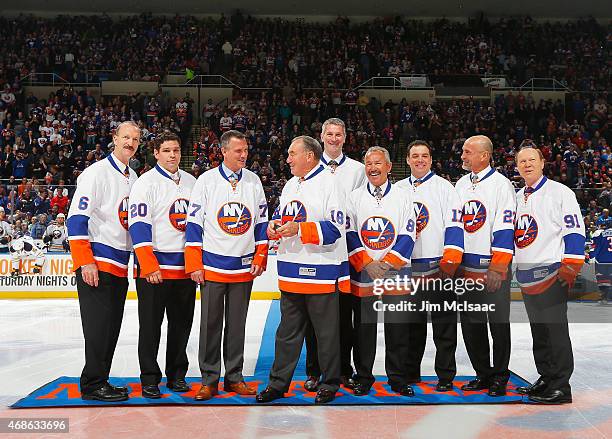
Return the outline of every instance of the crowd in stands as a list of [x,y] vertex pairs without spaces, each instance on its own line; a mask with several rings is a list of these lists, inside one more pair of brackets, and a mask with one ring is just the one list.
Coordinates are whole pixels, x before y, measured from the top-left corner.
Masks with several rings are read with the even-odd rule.
[[[546,175],[576,189],[588,224],[595,224],[612,202],[612,100],[607,92],[593,93],[589,91],[609,86],[609,65],[601,62],[607,51],[605,30],[592,21],[561,24],[539,24],[526,19],[503,20],[497,23],[416,22],[393,19],[353,25],[344,17],[331,24],[304,24],[236,15],[218,20],[143,15],[113,20],[105,16],[1,19],[0,35],[5,39],[0,72],[0,207],[18,226],[53,220],[58,213],[66,212],[75,178],[90,164],[107,156],[112,148],[112,131],[122,120],[137,120],[143,131],[143,144],[129,165],[142,174],[155,164],[148,142],[164,129],[179,133],[185,146],[191,134],[193,100],[188,95],[177,100],[161,95],[96,96],[64,86],[44,100],[24,93],[19,78],[33,72],[54,71],[68,79],[79,80],[87,69],[115,69],[126,73],[125,79],[142,79],[147,72],[180,69],[186,66],[207,74],[226,67],[239,83],[272,87],[256,95],[237,91],[229,105],[222,108],[209,101],[201,113],[202,130],[194,139],[192,172],[197,176],[222,161],[218,140],[223,132],[233,128],[248,133],[250,146],[249,168],[260,175],[272,209],[286,180],[291,177],[284,155],[293,136],[307,134],[319,139],[323,120],[339,116],[347,125],[346,153],[359,161],[369,146],[386,146],[400,165],[406,144],[417,138],[429,140],[435,149],[434,171],[453,181],[463,174],[460,157],[463,141],[472,134],[485,134],[493,138],[495,167],[520,186],[513,156],[522,144],[540,146],[547,160]],[[443,72],[504,73],[520,82],[530,75],[555,77],[586,92],[570,94],[566,102],[535,99],[530,92],[499,94],[492,103],[476,99],[432,102],[383,102],[348,87],[371,75],[386,74],[392,65],[401,65],[399,73]],[[325,86],[318,90],[304,90],[307,85]],[[125,64],[134,58],[138,65]],[[564,62],[565,68],[552,72]]]
[[332,23],[295,22],[280,18],[255,18],[238,13],[216,19],[185,16],[164,17],[146,14],[111,19],[108,15],[40,17],[26,15],[0,18],[0,55],[1,75],[10,83],[31,73],[56,73],[71,82],[83,82],[96,78],[160,81],[167,72],[189,70],[197,74],[223,74],[241,87],[281,87],[288,83],[299,89],[307,87],[349,89],[374,76],[395,76],[411,74],[446,74],[505,75],[514,87],[531,78],[555,78],[575,90],[598,91],[610,89],[610,26],[591,19],[560,22],[537,22],[528,17],[506,18],[490,21],[483,17],[462,22],[441,19],[428,21],[396,17],[382,18],[367,22],[351,22],[347,17],[339,17]]

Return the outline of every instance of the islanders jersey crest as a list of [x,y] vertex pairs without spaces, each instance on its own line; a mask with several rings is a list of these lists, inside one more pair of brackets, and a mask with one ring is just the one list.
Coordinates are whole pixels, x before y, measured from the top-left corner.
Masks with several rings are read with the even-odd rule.
[[486,209],[483,203],[478,200],[470,200],[465,203],[463,207],[463,213],[462,217],[465,231],[469,233],[474,233],[478,231],[484,225],[486,221],[487,215]]
[[384,250],[393,244],[396,235],[395,228],[391,221],[385,217],[373,216],[365,220],[360,229],[360,237],[365,246],[373,250]]
[[128,219],[129,201],[129,197],[125,197],[120,203],[118,207],[118,216],[120,224],[126,229],[124,230],[128,230]]
[[242,235],[250,229],[252,222],[252,215],[249,209],[243,203],[237,202],[228,202],[220,208],[217,214],[217,220],[220,227],[227,234],[235,236]]
[[179,198],[172,203],[169,210],[169,220],[172,226],[179,231],[184,232],[186,229],[188,206],[189,208],[189,200],[183,198]]
[[532,216],[527,214],[523,214],[517,219],[515,224],[514,239],[516,247],[521,248],[521,249],[527,247],[535,241],[537,237],[538,233],[538,225],[536,221]]
[[413,205],[415,213],[416,221],[416,233],[420,233],[426,228],[428,224],[430,219],[430,215],[428,210],[426,206],[422,203],[418,202],[414,202]]
[[281,223],[284,224],[291,221],[296,222],[307,222],[307,213],[305,207],[301,202],[296,200],[292,200],[285,205],[282,212],[281,219]]

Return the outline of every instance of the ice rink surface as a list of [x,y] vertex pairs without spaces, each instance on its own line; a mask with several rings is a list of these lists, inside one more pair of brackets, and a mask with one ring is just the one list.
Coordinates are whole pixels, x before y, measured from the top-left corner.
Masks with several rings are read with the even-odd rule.
[[[40,386],[60,376],[79,376],[84,363],[83,339],[77,300],[1,300],[0,308],[0,418],[68,417],[71,432],[60,437],[96,438],[142,437],[281,438],[323,438],[332,437],[355,438],[430,438],[447,437],[451,439],[486,437],[599,438],[612,437],[612,322],[612,306],[602,306],[592,302],[570,304],[570,320],[574,322],[570,326],[575,358],[575,370],[571,380],[574,404],[561,406],[511,405],[477,405],[341,407],[133,407],[33,409],[15,410],[7,407]],[[111,376],[138,376],[137,341],[138,330],[137,301],[129,300],[126,305],[122,328],[111,372]],[[253,375],[270,301],[252,301],[248,315],[244,375]],[[529,380],[537,378],[531,351],[531,336],[527,323],[513,323],[511,370]],[[198,304],[188,350],[190,362],[189,376],[198,377],[197,359],[199,308]],[[457,354],[458,375],[473,375],[460,333]],[[422,375],[433,375],[434,348],[430,337],[423,362]],[[374,374],[384,375],[384,346],[382,328],[379,324],[379,344]],[[522,302],[512,302],[512,321],[525,321]],[[165,335],[164,329],[158,362],[163,370]],[[51,434],[19,434],[18,438],[35,437],[58,437]]]

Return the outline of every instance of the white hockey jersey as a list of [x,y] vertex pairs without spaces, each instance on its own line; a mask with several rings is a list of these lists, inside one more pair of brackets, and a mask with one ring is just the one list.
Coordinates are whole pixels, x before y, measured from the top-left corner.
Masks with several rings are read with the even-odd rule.
[[13,233],[13,229],[11,225],[5,221],[0,221],[0,249],[5,249],[3,250],[8,251],[8,244],[12,237]]
[[328,162],[332,159],[324,152],[321,158],[321,162],[330,172],[334,178],[334,184],[338,186],[343,194],[347,197],[351,194],[352,191],[366,184],[367,180],[365,173],[365,168],[364,164],[350,158],[343,154],[342,154],[336,159],[335,159],[338,164],[336,168],[332,173],[332,167],[329,167]]
[[262,184],[258,176],[247,169],[241,169],[234,189],[222,165],[204,173],[198,178],[192,191],[186,234],[185,265],[187,273],[203,269],[206,280],[221,282],[245,282],[253,280],[250,270],[252,264],[267,267],[268,240],[266,232],[268,221],[268,207]]
[[410,261],[413,250],[416,231],[416,219],[413,207],[412,192],[403,190],[387,181],[381,188],[383,197],[379,202],[374,195],[374,187],[369,183],[355,190],[350,194],[347,205],[347,243],[349,254],[351,281],[351,292],[358,296],[372,295],[373,281],[363,268],[373,260],[386,262],[402,274],[410,275]]
[[510,181],[490,166],[477,174],[478,180],[473,184],[471,180],[472,173],[463,176],[456,184],[456,189],[463,204],[462,213],[462,218],[464,226],[464,237],[465,251],[462,262],[463,274],[468,277],[482,278],[488,269],[498,272],[505,278],[513,253],[513,227],[515,208],[515,191]]
[[71,252],[75,269],[84,265],[95,262],[99,270],[121,277],[127,277],[128,263],[132,249],[132,244],[128,229],[128,211],[130,190],[137,177],[134,171],[120,162],[114,155],[114,153],[86,168],[77,180],[77,185],[68,214],[67,225]]
[[516,194],[517,207],[514,237],[515,241],[515,252],[516,276],[523,292],[527,294],[538,294],[549,288],[555,281],[560,269],[563,278],[568,275],[567,280],[571,283],[579,272],[584,261],[585,241],[585,230],[584,221],[574,193],[570,188],[543,176],[533,187],[534,191],[525,198],[525,187]]
[[461,262],[464,249],[464,235],[462,219],[462,203],[455,189],[449,181],[431,172],[419,179],[412,177],[399,181],[396,185],[398,189],[412,193],[416,222],[416,239],[412,257],[412,271],[414,276],[434,276],[441,269],[452,276]]
[[280,220],[282,224],[292,221],[300,223],[300,234],[290,238],[282,238],[279,245],[277,261],[280,291],[310,294],[335,292],[336,281],[340,291],[348,293],[350,289],[349,273],[345,226],[346,202],[345,198],[336,184],[334,176],[321,164],[312,170],[302,179],[294,177],[287,182],[282,191],[279,205],[272,219]]
[[65,223],[61,225],[54,223],[48,225],[43,237],[43,241],[45,241],[45,238],[50,239],[49,244],[49,251],[64,251],[64,241],[68,238],[68,234],[67,227]]
[[[188,209],[191,192],[196,180],[193,176],[179,169],[176,174],[172,175],[158,164],[154,168],[143,174],[134,184],[130,193],[129,231],[132,239],[135,253],[135,277],[144,277],[160,269],[163,279],[181,279],[190,277],[185,273],[184,248]],[[174,181],[178,177],[178,184]]]

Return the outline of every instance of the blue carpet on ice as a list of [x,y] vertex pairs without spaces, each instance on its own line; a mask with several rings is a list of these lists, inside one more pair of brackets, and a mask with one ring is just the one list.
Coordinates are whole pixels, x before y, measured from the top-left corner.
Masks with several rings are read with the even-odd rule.
[[[169,391],[165,386],[165,380],[161,385],[162,398],[154,400],[142,398],[139,377],[110,378],[113,385],[128,386],[131,393],[128,401],[116,403],[107,403],[95,401],[85,401],[80,398],[78,377],[60,377],[46,384],[15,403],[12,408],[26,408],[116,405],[128,406],[135,405],[256,405],[254,396],[245,397],[220,390],[220,394],[209,401],[197,402],[193,398],[200,386],[201,380],[198,376],[185,379],[192,388],[188,393],[179,394]],[[526,402],[522,396],[513,391],[516,387],[528,384],[525,380],[512,373],[508,386],[508,394],[504,397],[489,397],[485,391],[471,392],[464,392],[460,390],[461,385],[474,377],[466,376],[456,377],[454,391],[442,393],[434,391],[437,380],[435,376],[423,377],[423,382],[413,386],[415,391],[415,397],[403,397],[391,391],[384,376],[378,376],[369,396],[357,397],[342,387],[332,405],[370,405],[453,404],[477,404],[482,403],[493,404]],[[254,376],[245,378],[246,382],[257,387],[258,391],[265,388],[274,355],[274,337],[280,318],[279,301],[272,301],[265,327]],[[305,350],[303,349],[292,385],[285,398],[275,401],[270,405],[309,405],[314,404],[315,393],[308,392],[303,388],[305,364]]]

